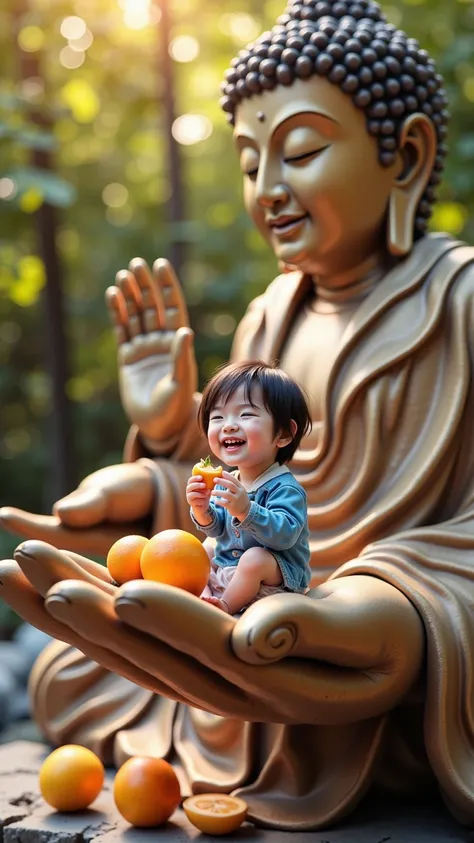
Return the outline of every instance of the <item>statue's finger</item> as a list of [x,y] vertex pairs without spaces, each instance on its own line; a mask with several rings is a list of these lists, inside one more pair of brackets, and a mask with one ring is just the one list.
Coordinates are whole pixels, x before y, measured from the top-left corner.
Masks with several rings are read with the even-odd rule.
[[96,577],[103,580],[105,582],[114,585],[115,583],[109,572],[107,566],[103,565],[77,553],[73,552],[68,549],[61,548],[61,551],[67,555],[75,562],[84,569]]
[[189,328],[182,327],[178,330],[173,340],[171,348],[171,354],[173,362],[173,379],[176,383],[181,384],[188,382],[190,378],[194,377],[194,369],[196,368],[194,352],[194,332]]
[[166,323],[165,311],[166,307],[162,289],[156,282],[145,260],[138,258],[134,258],[130,263],[129,267],[130,271],[134,276],[140,291],[142,302],[142,317],[144,329],[146,333],[163,329]]
[[52,617],[45,609],[43,599],[26,577],[14,560],[5,560],[0,562],[0,596],[22,619],[51,636],[85,652],[82,646],[82,639],[71,629],[66,625]]
[[105,295],[106,304],[108,309],[109,315],[115,334],[117,343],[119,346],[129,341],[130,337],[128,326],[128,317],[124,297],[122,292],[117,286],[112,286],[107,288]]
[[[391,691],[392,679],[381,677],[379,682],[373,672],[329,665],[310,658],[288,658],[278,663],[256,664],[243,663],[233,652],[232,643],[236,622],[220,610],[179,589],[147,582],[137,581],[122,586],[117,596],[117,611],[124,620],[174,648],[182,654],[182,658],[188,656],[201,663],[203,671],[213,670],[240,695],[236,698],[235,716],[244,716],[250,720],[261,718],[268,721],[292,723],[305,722],[333,723],[346,722],[368,710],[373,717],[383,711]],[[241,699],[240,693],[254,705],[253,714],[249,705],[241,704],[247,714],[242,714],[237,702]],[[123,595],[127,596],[130,607],[124,614],[121,605]],[[273,632],[281,634],[281,619],[276,617]],[[294,634],[290,626],[288,633]]]
[[58,516],[63,524],[68,527],[79,528],[94,526],[101,523],[106,520],[107,514],[107,501],[106,496],[101,488],[91,486],[80,488],[54,503],[53,513]]
[[127,315],[127,319],[128,331],[131,339],[143,332],[142,314],[143,308],[143,302],[139,286],[133,273],[127,270],[121,270],[116,277],[116,285],[121,292],[124,298]]
[[[124,624],[116,614],[112,598],[90,584],[69,580],[56,584],[47,595],[45,602],[46,609],[58,620],[62,620],[80,635],[97,644],[114,652],[119,652],[129,665],[128,672],[121,674],[147,688],[174,700],[200,706],[200,698],[196,695],[195,684],[200,685],[197,666],[183,664],[179,653],[143,633]],[[146,680],[134,678],[132,670],[136,670],[142,677],[147,676]],[[177,683],[176,678],[181,676],[183,681]]]
[[157,259],[153,265],[153,277],[155,281],[155,285],[161,290],[165,306],[165,327],[172,330],[189,325],[189,316],[182,288],[171,264],[166,259]]
[[117,589],[111,581],[107,582],[85,569],[64,552],[55,548],[51,545],[37,540],[31,540],[23,543],[15,550],[14,555],[16,561],[28,580],[41,595],[45,596],[53,585],[65,579],[75,579],[89,583],[98,587],[112,596],[116,593]]
[[225,715],[256,721],[272,719],[273,709],[268,707],[259,694],[255,697],[246,693],[241,674],[248,668],[233,657],[229,644],[230,634],[235,622],[232,617],[180,589],[151,582],[134,581],[121,587],[115,601],[117,615],[129,625],[148,634],[161,648],[165,647],[172,654],[168,668],[164,668],[160,658],[155,659],[161,670],[173,671],[164,675],[173,677],[173,685],[194,696],[194,705]]
[[0,597],[18,613],[24,620],[58,640],[62,641],[76,648],[96,662],[112,672],[117,673],[146,688],[148,677],[132,664],[128,664],[124,657],[84,637],[69,624],[67,610],[60,618],[60,613],[56,611],[56,616],[45,608],[45,602],[24,575],[14,560],[6,560],[0,563]]
[[[59,616],[61,612],[56,612],[57,617],[45,609],[44,601],[24,575],[14,560],[0,561],[0,598],[13,608],[17,613],[24,620],[54,638],[76,648],[81,652],[110,671],[130,679],[134,683],[146,688],[149,677],[133,664],[129,664],[121,655],[85,638],[71,627],[68,622],[67,610],[64,616],[65,624]],[[155,691],[154,687],[148,690]]]

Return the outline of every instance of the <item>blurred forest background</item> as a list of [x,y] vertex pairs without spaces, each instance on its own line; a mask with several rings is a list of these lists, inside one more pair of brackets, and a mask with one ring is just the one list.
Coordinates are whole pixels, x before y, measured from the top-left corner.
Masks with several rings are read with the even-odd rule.
[[[47,513],[59,489],[70,490],[90,471],[120,460],[127,424],[118,399],[115,347],[104,301],[104,290],[132,257],[139,255],[151,263],[157,256],[175,256],[190,311],[202,381],[228,356],[233,331],[248,302],[275,276],[275,260],[244,214],[237,157],[233,155],[231,132],[218,106],[220,82],[233,54],[282,14],[285,0],[165,0],[128,0],[2,0],[0,16],[0,503]],[[452,116],[449,163],[432,226],[474,241],[474,0],[394,0],[382,4],[391,21],[417,38],[437,59],[448,88]],[[66,401],[60,398],[67,427],[68,473],[58,473],[57,425],[52,424],[51,332],[59,298],[46,294],[46,275],[40,243],[45,244],[64,298],[62,323],[66,347],[58,366],[66,381]],[[166,131],[171,128],[183,184],[183,220],[169,224],[172,182]],[[0,533],[0,557],[10,554],[17,540]],[[175,87],[175,118],[170,124],[171,81]]]

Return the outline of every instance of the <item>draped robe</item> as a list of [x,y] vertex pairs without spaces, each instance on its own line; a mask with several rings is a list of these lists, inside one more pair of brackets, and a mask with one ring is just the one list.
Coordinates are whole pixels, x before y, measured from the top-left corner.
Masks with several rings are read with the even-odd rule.
[[[91,663],[85,671],[85,657],[60,645],[37,669],[34,681],[37,713],[45,730],[54,741],[79,740],[101,751],[114,746],[116,760],[141,749],[172,758],[188,788],[239,792],[248,801],[252,820],[279,829],[316,829],[341,818],[355,806],[374,781],[406,792],[438,784],[444,799],[458,818],[474,825],[474,694],[472,672],[474,661],[474,250],[441,234],[423,238],[363,301],[347,327],[329,378],[319,441],[313,450],[299,449],[291,467],[307,491],[314,585],[329,579],[361,573],[379,577],[403,592],[416,608],[424,624],[426,639],[425,665],[417,685],[399,707],[377,718],[335,726],[243,723],[193,709],[157,697]],[[277,359],[311,281],[298,272],[278,277],[250,306],[236,333],[232,358]],[[155,477],[158,503],[152,531],[175,527],[191,528],[183,489],[192,462],[203,453],[203,443],[193,415],[172,454],[145,451],[137,430],[132,428],[126,448],[127,460],[144,459]],[[78,703],[59,710],[54,687],[67,679],[70,671],[71,700],[82,693],[90,705],[86,718]],[[74,666],[81,661],[83,671],[74,679]],[[90,699],[91,688],[97,688],[97,700]],[[311,382],[301,384],[310,393]],[[291,699],[291,689],[281,689]]]

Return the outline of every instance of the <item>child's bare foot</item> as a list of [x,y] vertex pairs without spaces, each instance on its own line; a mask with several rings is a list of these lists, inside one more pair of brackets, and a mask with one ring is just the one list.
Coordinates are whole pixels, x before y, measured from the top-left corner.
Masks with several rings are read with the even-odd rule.
[[211,596],[212,597],[201,597],[201,599],[215,606],[225,612],[230,614],[229,609],[225,601],[215,597]]

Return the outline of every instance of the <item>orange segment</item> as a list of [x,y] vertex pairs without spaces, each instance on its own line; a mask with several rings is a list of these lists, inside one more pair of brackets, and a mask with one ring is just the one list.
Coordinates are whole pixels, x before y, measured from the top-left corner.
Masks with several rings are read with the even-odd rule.
[[200,794],[187,798],[183,804],[183,809],[190,822],[202,832],[212,835],[221,835],[233,832],[244,822],[247,812],[247,805],[241,798],[224,794]]
[[200,475],[206,484],[207,488],[212,491],[214,488],[214,480],[222,476],[223,472],[222,466],[213,466],[209,457],[203,459],[192,468],[192,476]]

